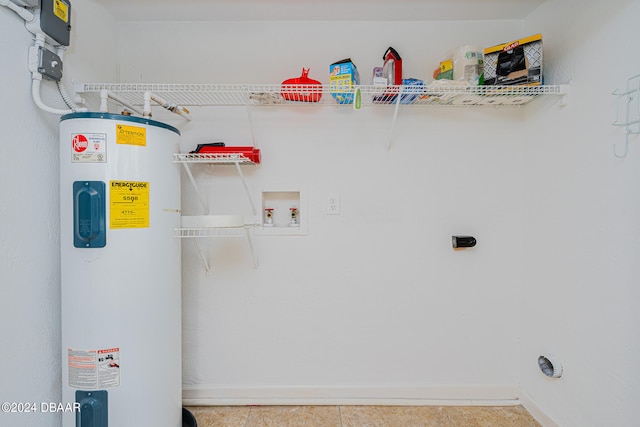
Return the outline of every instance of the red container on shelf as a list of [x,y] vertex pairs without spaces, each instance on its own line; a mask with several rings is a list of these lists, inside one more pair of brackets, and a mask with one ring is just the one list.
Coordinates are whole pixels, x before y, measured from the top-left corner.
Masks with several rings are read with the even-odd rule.
[[302,74],[300,77],[288,79],[282,82],[281,94],[284,99],[289,101],[312,102],[319,102],[322,96],[322,83],[308,77],[310,68],[302,68]]
[[383,66],[383,76],[387,78],[387,83],[390,85],[402,85],[402,60],[400,56],[397,51],[393,47],[389,47],[383,56],[384,63]]
[[255,163],[260,163],[261,159],[261,154],[259,149],[249,146],[203,146],[196,152],[199,154],[228,154],[230,159],[233,159],[233,155],[240,155]]
[[383,75],[387,80],[387,84],[393,87],[387,87],[387,91],[382,95],[374,96],[373,101],[374,103],[381,104],[393,103],[396,99],[399,90],[399,86],[403,84],[402,73],[402,60],[399,54],[393,47],[389,47],[383,56],[384,63],[383,66]]

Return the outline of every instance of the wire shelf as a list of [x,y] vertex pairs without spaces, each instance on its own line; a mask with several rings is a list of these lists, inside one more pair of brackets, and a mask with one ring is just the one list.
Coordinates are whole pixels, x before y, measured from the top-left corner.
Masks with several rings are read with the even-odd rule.
[[175,237],[184,238],[199,238],[222,237],[246,237],[246,226],[240,227],[205,227],[183,228],[178,228],[174,229]]
[[242,165],[252,165],[256,164],[241,153],[176,153],[174,156],[174,163],[201,163],[225,165],[239,164]]
[[[74,86],[76,94],[88,101],[100,102],[100,94],[103,90],[116,94],[125,101],[136,106],[144,105],[144,94],[148,92],[159,95],[168,101],[183,106],[311,105],[340,105],[336,98],[352,95],[355,89],[339,89],[325,85],[312,86],[308,85],[240,84],[143,84],[121,83],[79,83]],[[398,103],[409,106],[431,105],[448,106],[470,106],[515,107],[526,104],[541,95],[568,95],[568,85],[510,86],[450,86],[433,84],[425,86],[384,86],[364,85],[358,86],[362,97],[362,106],[380,106]],[[318,99],[318,95],[322,95],[317,102],[304,102],[309,99]]]

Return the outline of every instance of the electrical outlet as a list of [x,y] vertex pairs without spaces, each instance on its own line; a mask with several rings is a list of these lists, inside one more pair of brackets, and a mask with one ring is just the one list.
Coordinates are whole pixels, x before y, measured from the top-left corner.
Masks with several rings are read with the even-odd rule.
[[340,215],[340,198],[339,194],[335,193],[328,193],[326,200],[326,215]]

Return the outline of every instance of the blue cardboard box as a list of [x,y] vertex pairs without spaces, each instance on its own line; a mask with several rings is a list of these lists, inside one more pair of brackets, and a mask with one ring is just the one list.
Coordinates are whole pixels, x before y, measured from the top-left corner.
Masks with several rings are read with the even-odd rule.
[[330,65],[330,92],[334,99],[340,104],[353,104],[355,86],[359,84],[360,80],[358,71],[355,65],[349,58],[337,62]]

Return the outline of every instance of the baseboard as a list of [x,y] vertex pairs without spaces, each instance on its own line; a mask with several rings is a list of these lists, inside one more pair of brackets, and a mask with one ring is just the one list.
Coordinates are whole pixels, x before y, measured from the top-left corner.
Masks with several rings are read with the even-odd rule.
[[183,386],[183,405],[188,406],[266,405],[424,405],[479,406],[509,406],[519,404],[519,389],[514,385],[465,385],[391,386],[342,386],[338,387],[320,386],[245,386],[200,385],[196,386]]
[[528,393],[521,391],[519,395],[520,402],[525,409],[544,427],[561,427],[546,414],[544,412],[532,398]]

